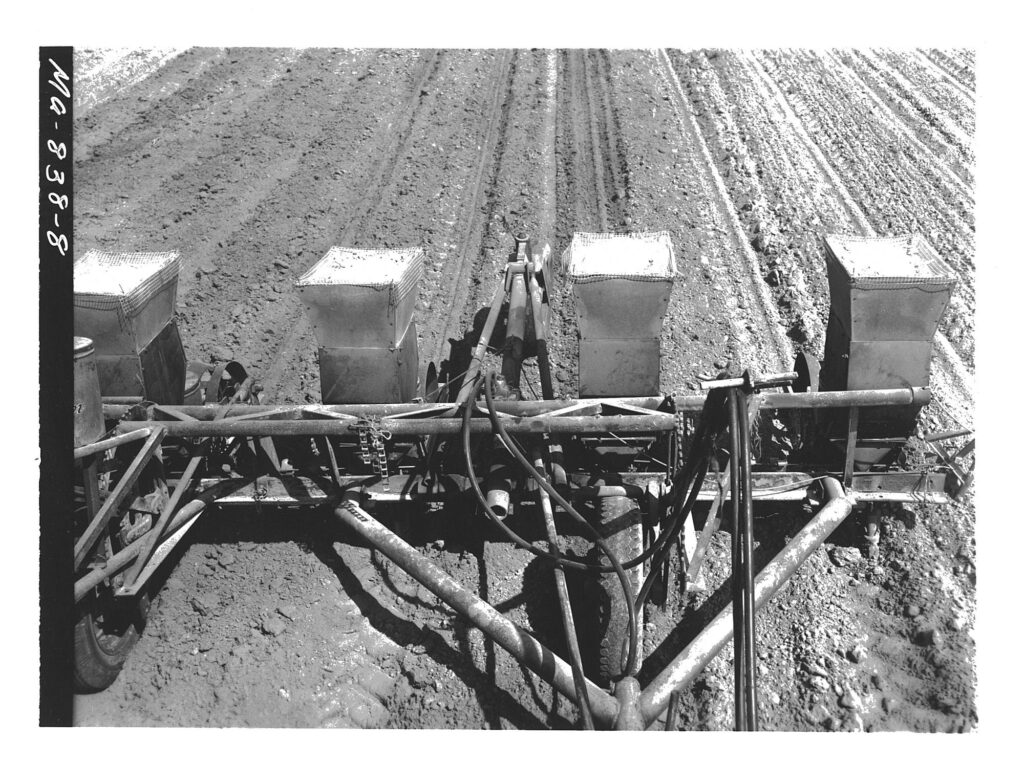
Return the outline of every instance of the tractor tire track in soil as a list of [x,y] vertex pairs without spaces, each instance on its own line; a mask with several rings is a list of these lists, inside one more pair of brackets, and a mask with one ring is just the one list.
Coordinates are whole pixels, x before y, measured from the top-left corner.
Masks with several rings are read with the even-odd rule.
[[[478,148],[478,157],[455,229],[459,235],[455,245],[456,258],[451,261],[452,267],[442,272],[432,309],[446,317],[439,333],[432,335],[426,349],[425,357],[439,364],[447,355],[447,338],[459,338],[459,329],[471,324],[479,300],[493,284],[494,269],[501,261],[498,237],[492,230],[497,200],[495,189],[502,171],[509,116],[514,94],[516,52],[501,50],[493,67],[495,72],[487,101],[486,119]],[[464,288],[442,289],[441,285],[466,285],[470,285]]]
[[[551,240],[554,273],[561,270],[561,256],[575,232],[628,232],[630,221],[625,211],[626,199],[629,193],[628,177],[620,168],[623,160],[620,155],[617,122],[609,101],[607,77],[598,76],[598,67],[606,67],[604,51],[564,50],[558,53],[559,70],[555,140],[556,204]],[[578,388],[578,363],[579,345],[574,308],[569,290],[559,273],[556,278],[557,286],[548,294],[551,314],[548,340],[556,395],[572,395]]]
[[[458,339],[486,305],[518,232],[561,254],[576,231],[670,231],[679,270],[661,340],[663,390],[695,391],[698,378],[733,364],[764,371],[789,370],[795,348],[821,354],[829,302],[820,238],[826,233],[925,232],[963,280],[938,342],[929,426],[969,423],[973,414],[973,56],[967,52],[645,51],[376,51],[192,49],[171,57],[136,55],[123,63],[150,76],[121,83],[104,73],[121,58],[79,52],[88,106],[76,120],[76,230],[81,248],[180,250],[183,256],[178,315],[188,358],[235,357],[257,376],[277,401],[319,401],[316,343],[291,283],[333,245],[424,248],[428,257],[415,313],[422,368],[448,356],[447,338]],[[77,724],[565,729],[577,723],[577,710],[381,555],[337,531],[327,516],[260,510],[206,513],[169,566],[142,640],[110,690],[76,700]],[[938,508],[905,507],[885,516],[880,557],[860,559],[856,523],[845,524],[757,617],[761,728],[961,730],[974,726],[974,502]],[[465,507],[380,511],[379,516],[453,577],[565,656],[550,570],[511,545]],[[641,682],[647,682],[728,597],[729,533],[718,531],[707,554],[704,593],[671,592],[665,605],[646,611]],[[731,664],[723,653],[682,696],[683,728],[728,729],[732,716]],[[557,395],[576,392],[578,340],[572,296],[559,278],[552,291],[550,348]],[[793,507],[758,517],[755,563],[764,564],[810,515]],[[527,538],[541,538],[526,509],[512,520]]]
[[713,230],[724,238],[720,240],[721,254],[713,259],[728,268],[739,291],[737,307],[742,309],[742,319],[734,315],[735,332],[739,342],[739,363],[745,367],[768,373],[789,370],[794,356],[792,342],[784,335],[778,311],[766,288],[757,257],[745,235],[736,213],[730,202],[721,174],[712,158],[681,84],[666,51],[658,51],[657,58],[660,73],[666,79],[680,128],[680,134],[695,144],[703,160],[705,198],[713,202],[715,219]]

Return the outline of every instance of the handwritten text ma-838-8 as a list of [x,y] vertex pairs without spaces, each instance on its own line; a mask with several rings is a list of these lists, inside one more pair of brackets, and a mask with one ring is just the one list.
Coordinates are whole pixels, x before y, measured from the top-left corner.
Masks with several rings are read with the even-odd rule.
[[[46,238],[49,244],[63,256],[67,254],[69,246],[67,235],[60,232],[61,228],[69,229],[71,221],[65,218],[69,205],[69,190],[66,186],[68,147],[63,141],[58,142],[51,138],[46,141],[46,150],[52,156],[44,169],[43,180],[51,189],[47,196],[53,210],[52,227],[46,222]],[[51,78],[46,83],[58,92],[50,95],[50,110],[54,115],[53,128],[55,132],[60,132],[60,119],[68,117],[68,104],[70,98],[69,76],[51,57],[48,61],[52,68]],[[41,129],[45,129],[49,125],[40,125]]]

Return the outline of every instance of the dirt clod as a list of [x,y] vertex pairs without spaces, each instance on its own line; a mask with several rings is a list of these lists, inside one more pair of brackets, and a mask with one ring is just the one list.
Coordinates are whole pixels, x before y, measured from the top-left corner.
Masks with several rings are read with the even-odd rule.
[[280,635],[287,628],[287,624],[281,619],[274,616],[270,616],[263,619],[261,623],[261,629],[264,633],[275,637]]

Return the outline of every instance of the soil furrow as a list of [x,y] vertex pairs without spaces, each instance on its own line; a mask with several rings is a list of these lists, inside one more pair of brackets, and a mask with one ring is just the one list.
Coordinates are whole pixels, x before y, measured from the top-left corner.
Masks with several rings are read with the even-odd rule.
[[957,192],[973,204],[974,158],[972,137],[957,127],[929,100],[895,70],[867,51],[843,51],[830,56],[846,65],[864,82],[868,94],[876,104],[894,115],[893,122],[902,126],[905,135],[937,169],[946,171],[948,180],[954,184]]
[[976,91],[975,75],[973,65],[969,66],[957,61],[955,57],[955,52],[930,49],[923,52],[925,56],[957,84],[967,92],[973,95]]
[[941,87],[953,91],[961,102],[963,106],[956,110],[958,114],[962,111],[967,112],[963,119],[963,125],[973,136],[975,121],[974,117],[975,99],[973,89],[968,89],[933,60],[929,56],[926,51],[917,50],[915,60],[925,72],[924,77],[932,82],[934,87]]
[[[942,72],[918,52],[898,52],[886,49],[873,49],[857,52],[869,56],[903,82],[903,87],[908,93],[916,94],[932,107],[925,107],[925,111],[933,110],[947,125],[947,129],[955,133],[965,145],[971,146],[975,130],[974,99],[943,76]],[[915,103],[915,108],[920,108],[919,103]]]
[[[210,152],[210,142],[219,143],[222,150],[237,140],[250,140],[245,134],[234,136],[231,128],[259,121],[255,111],[278,108],[294,95],[294,84],[282,83],[279,77],[300,56],[300,51],[283,51],[280,56],[226,54],[225,59],[206,68],[204,73],[157,106],[141,115],[137,121],[101,144],[94,144],[91,154],[76,161],[78,174],[84,176],[81,184],[76,183],[76,191],[94,200],[91,207],[101,209],[117,208],[119,215],[100,218],[84,212],[78,234],[87,241],[118,246],[120,221],[137,218],[161,204],[166,196],[168,179],[191,183],[218,152]],[[107,175],[130,168],[136,180],[129,189],[106,183]],[[175,114],[176,130],[167,130],[167,114]]]
[[[919,232],[927,234],[941,256],[962,278],[962,284],[955,294],[941,327],[968,364],[973,363],[974,342],[973,333],[974,305],[973,278],[966,278],[974,269],[973,215],[967,212],[965,205],[914,152],[888,122],[853,99],[850,81],[816,56],[799,52],[785,55],[769,51],[757,55],[770,75],[777,80],[797,115],[813,129],[816,141],[824,153],[829,155],[850,194],[863,200],[873,229],[883,235]],[[819,79],[828,85],[822,88]]]
[[116,50],[98,51],[95,56],[77,57],[74,63],[75,101],[75,119],[83,117],[99,104],[116,96],[143,81],[154,77],[156,71],[167,65],[184,51],[180,49],[161,50]]
[[[516,53],[502,50],[494,67],[495,73],[478,158],[458,227],[459,237],[456,244],[457,266],[441,277],[452,287],[437,296],[451,295],[451,300],[445,312],[446,317],[440,332],[428,347],[426,357],[440,363],[447,348],[443,344],[447,338],[458,337],[458,328],[467,326],[481,295],[493,288],[494,278],[487,278],[487,266],[502,262],[501,253],[496,251],[486,252],[484,243],[493,223],[496,210],[496,198],[492,190],[502,169],[502,161],[515,75]],[[485,191],[489,191],[487,202],[481,207],[480,201]]]
[[610,96],[610,80],[608,70],[608,51],[590,51],[594,87],[600,95],[600,129],[602,162],[607,168],[607,187],[605,194],[612,208],[612,230],[628,230],[629,222],[625,214],[626,198],[628,186],[628,167],[624,162],[618,143],[620,128],[617,112],[612,103]]
[[593,206],[600,222],[599,232],[611,232],[608,210],[610,200],[605,176],[606,162],[602,144],[599,114],[599,105],[595,103],[597,98],[594,93],[595,80],[588,52],[582,51],[577,53],[580,63],[583,94],[586,104],[588,133],[591,165],[593,169],[595,196]]
[[[381,204],[401,158],[405,155],[414,123],[423,105],[423,95],[428,84],[436,75],[440,62],[440,52],[430,50],[419,64],[418,73],[408,91],[409,97],[404,106],[394,117],[394,122],[387,125],[381,145],[375,155],[375,164],[362,179],[360,194],[355,196],[355,206],[345,210],[346,218],[336,235],[338,245],[354,246],[361,241],[366,227],[371,224],[372,215]],[[289,312],[284,316],[283,324],[288,327],[263,378],[266,390],[277,391],[282,387],[283,375],[292,373],[296,366],[295,354],[307,345],[301,339],[311,334],[311,328],[301,305],[293,300]]]
[[[973,371],[962,363],[973,344],[973,209],[970,183],[951,179],[948,165],[964,157],[939,150],[973,135],[973,55],[961,51],[844,53],[847,59],[804,51],[454,51],[190,50],[115,94],[101,55],[78,58],[90,71],[79,94],[98,103],[77,119],[76,231],[87,244],[119,249],[178,249],[183,255],[178,317],[189,358],[235,357],[282,402],[320,401],[315,339],[292,287],[295,278],[334,245],[425,248],[427,261],[415,310],[421,369],[442,358],[488,301],[518,232],[561,254],[575,231],[669,231],[679,269],[660,338],[662,390],[696,391],[698,377],[736,366],[762,371],[788,371],[794,344],[820,353],[829,300],[821,237],[825,233],[926,232],[964,281],[935,344],[931,403],[921,423],[931,430],[973,423]],[[579,725],[575,708],[383,556],[335,529],[328,514],[261,509],[207,512],[168,567],[168,580],[155,597],[146,633],[109,691],[77,701],[77,724],[528,729]],[[883,513],[880,555],[862,559],[858,524],[846,522],[757,615],[759,710],[763,730],[965,730],[977,723],[974,693],[974,495],[944,507],[905,505]],[[463,503],[372,511],[441,568],[565,658],[565,646],[549,568],[515,547]],[[706,592],[671,591],[663,607],[645,608],[643,685],[727,602],[731,539],[727,528],[713,533],[703,572]],[[682,728],[727,730],[732,724],[732,669],[726,649],[681,693]],[[559,275],[552,287],[549,346],[558,396],[577,393],[578,328],[570,293]],[[789,505],[756,517],[755,568],[765,563],[809,520],[809,508]],[[539,534],[523,506],[525,533]],[[523,377],[537,382],[532,360]]]
[[839,51],[826,53],[825,58],[842,63],[863,83],[863,90],[883,114],[891,115],[890,120],[931,165],[944,174],[946,181],[954,186],[953,193],[960,195],[974,206],[974,160],[973,137],[951,124],[935,105],[880,59],[864,51]]
[[[81,116],[80,128],[75,133],[75,163],[89,159],[96,146],[101,146],[119,135],[131,133],[132,127],[147,119],[150,112],[156,113],[168,99],[172,99],[180,91],[200,79],[227,56],[227,49],[192,49],[180,55],[153,75],[123,90]],[[175,113],[174,108],[163,112],[164,116]]]
[[778,83],[770,77],[757,57],[751,53],[740,53],[745,63],[756,75],[781,111],[785,115],[786,127],[791,128],[796,137],[802,142],[817,167],[828,181],[858,229],[857,233],[865,235],[871,228],[863,207],[855,201],[850,192],[843,184],[832,165],[828,160],[786,98]]
[[737,327],[737,333],[741,340],[741,363],[762,372],[773,373],[790,370],[793,356],[793,345],[782,331],[782,323],[773,300],[768,293],[757,257],[746,238],[732,205],[720,174],[708,151],[707,145],[694,117],[691,105],[666,52],[660,49],[658,56],[660,72],[670,86],[670,91],[681,130],[691,135],[705,161],[706,171],[711,178],[707,186],[708,197],[716,207],[722,229],[726,227],[734,245],[727,250],[733,274],[742,273],[742,291],[747,302],[743,327]]

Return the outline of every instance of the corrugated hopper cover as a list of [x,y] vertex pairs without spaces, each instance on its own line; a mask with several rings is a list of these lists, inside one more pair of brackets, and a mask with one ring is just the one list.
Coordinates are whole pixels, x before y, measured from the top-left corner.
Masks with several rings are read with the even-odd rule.
[[901,286],[911,282],[915,284],[932,284],[945,287],[955,283],[955,274],[940,258],[928,241],[920,233],[905,236],[889,237],[829,236],[825,238],[827,254],[845,273],[851,282],[882,286],[888,283]]
[[90,250],[74,264],[74,306],[97,310],[116,310],[120,308],[129,316],[137,315],[153,297],[171,282],[176,283],[180,266],[180,255],[175,252],[137,252],[117,253],[95,250]]
[[616,234],[576,232],[562,256],[561,264],[568,283],[584,283],[612,279],[623,279],[643,281],[672,281],[676,273],[674,253],[670,236],[667,232]]
[[299,297],[307,308],[314,333],[320,346],[330,348],[356,347],[369,348],[395,347],[401,340],[412,318],[425,259],[423,250],[419,248],[381,249],[359,249],[336,246],[295,282]]
[[380,291],[389,290],[390,305],[395,306],[416,286],[422,274],[425,252],[420,248],[383,249],[360,249],[335,246],[295,282],[296,287],[341,285],[363,287]]

